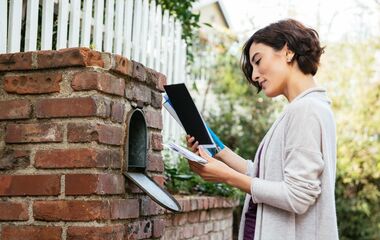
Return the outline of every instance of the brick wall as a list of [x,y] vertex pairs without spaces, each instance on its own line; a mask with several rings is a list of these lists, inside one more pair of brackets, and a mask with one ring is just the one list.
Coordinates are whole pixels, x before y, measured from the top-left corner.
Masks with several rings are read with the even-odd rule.
[[[150,143],[147,160],[147,172],[159,185],[164,186],[164,167],[161,154],[162,146],[162,125],[161,106],[163,86],[166,82],[165,76],[138,63],[113,54],[96,52],[85,48],[75,48],[56,51],[42,51],[0,55],[0,239],[144,239],[148,238],[163,239],[182,239],[189,238],[198,239],[200,231],[196,224],[202,225],[202,237],[210,235],[210,239],[230,239],[232,215],[232,207],[237,204],[223,199],[211,198],[185,199],[177,196],[185,212],[173,215],[157,205],[135,185],[124,178],[122,172],[126,167],[124,161],[124,147],[127,125],[127,114],[135,107],[142,108],[146,117]],[[188,219],[179,221],[178,217]]]

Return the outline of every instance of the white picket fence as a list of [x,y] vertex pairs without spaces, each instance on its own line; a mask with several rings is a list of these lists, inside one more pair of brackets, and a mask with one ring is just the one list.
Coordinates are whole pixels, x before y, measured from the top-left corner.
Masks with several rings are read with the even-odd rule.
[[[99,51],[109,52],[122,55],[132,60],[137,61],[166,75],[169,84],[174,83],[186,82],[186,42],[181,38],[182,30],[180,22],[171,16],[167,10],[163,11],[160,5],[156,5],[155,1],[143,0],[47,0],[40,1],[36,0],[0,0],[0,53],[11,53],[25,51],[60,49],[71,47],[91,47]],[[164,110],[164,141],[180,138],[180,130]],[[39,6],[42,6],[42,22],[38,22]],[[54,21],[57,21],[57,34],[53,34]],[[38,36],[41,43],[37,50],[37,42]],[[22,22],[26,22],[24,32],[22,28]],[[39,27],[42,35],[37,36]],[[25,46],[20,46],[23,41]]]

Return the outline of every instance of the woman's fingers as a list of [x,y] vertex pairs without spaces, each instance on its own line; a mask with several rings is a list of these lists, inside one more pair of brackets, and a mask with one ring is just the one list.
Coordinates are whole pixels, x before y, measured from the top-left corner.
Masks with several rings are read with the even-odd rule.
[[193,152],[197,152],[198,150],[199,143],[197,140],[192,146],[191,148]]
[[190,149],[191,148],[193,144],[193,142],[195,139],[196,138],[189,136],[191,135],[187,135],[186,137],[187,145]]
[[199,143],[197,140],[194,144],[195,138],[189,135],[186,135],[186,137],[187,147],[191,149],[192,152],[196,152],[198,149]]

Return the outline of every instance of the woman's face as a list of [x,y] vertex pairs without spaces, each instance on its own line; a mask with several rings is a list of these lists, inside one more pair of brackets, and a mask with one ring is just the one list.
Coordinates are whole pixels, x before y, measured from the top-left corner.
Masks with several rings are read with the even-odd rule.
[[252,75],[252,80],[258,82],[262,88],[267,97],[275,97],[284,93],[285,89],[287,85],[287,80],[290,72],[290,68],[287,62],[287,49],[286,45],[282,50],[277,51],[271,47],[261,43],[253,43],[250,48],[249,53],[250,58],[250,62],[253,68]]

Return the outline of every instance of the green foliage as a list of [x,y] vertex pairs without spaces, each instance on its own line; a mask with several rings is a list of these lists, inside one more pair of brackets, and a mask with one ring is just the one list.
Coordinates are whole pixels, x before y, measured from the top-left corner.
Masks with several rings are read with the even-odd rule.
[[376,63],[373,53],[380,50],[378,40],[359,43],[340,43],[328,45],[321,72],[318,76],[322,83],[331,89],[329,92],[332,98],[337,121],[337,134],[338,140],[337,163],[336,202],[340,235],[340,239],[344,240],[365,239],[371,240],[380,239],[380,112],[380,87],[379,76],[375,77]]
[[[167,186],[168,191],[174,194],[186,194],[184,195],[194,194],[214,196],[218,196],[229,197],[237,199],[237,198],[241,197],[240,191],[232,187],[225,184],[219,183],[212,183],[204,181],[200,176],[192,172],[188,164],[187,160],[181,157],[178,162],[175,166],[167,163],[170,161],[165,161],[165,172],[167,179],[166,188]],[[164,157],[168,159],[168,156]]]
[[[199,22],[199,14],[192,13],[192,6],[196,0],[183,0],[179,1],[165,0],[157,0],[157,4],[161,5],[163,10],[168,10],[170,15],[174,16],[177,19],[182,23],[182,38],[186,41],[188,49],[191,47],[194,41],[198,36],[197,31],[200,27]],[[187,51],[187,55],[191,63],[193,58],[193,54],[189,51]]]

